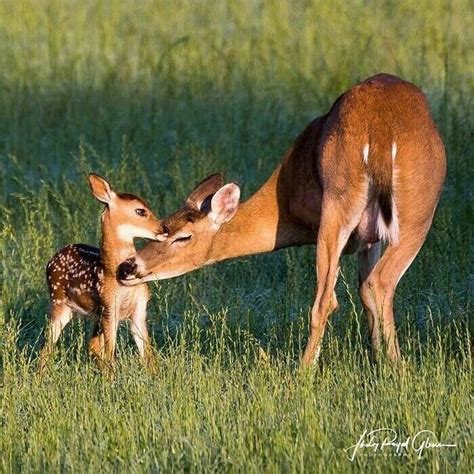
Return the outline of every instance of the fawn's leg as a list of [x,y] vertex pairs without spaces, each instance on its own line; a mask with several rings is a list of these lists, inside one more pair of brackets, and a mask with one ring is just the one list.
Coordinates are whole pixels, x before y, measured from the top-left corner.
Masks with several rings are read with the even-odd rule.
[[94,326],[91,337],[89,341],[89,350],[96,362],[100,370],[103,371],[105,367],[104,365],[105,357],[105,340],[100,319],[101,318],[97,318],[94,322]]
[[45,341],[39,355],[39,370],[41,373],[45,369],[49,359],[52,354],[54,347],[64,328],[68,324],[72,318],[72,309],[64,303],[60,304],[53,304],[50,311],[48,327],[46,328]]
[[102,333],[104,350],[103,352],[104,356],[102,359],[106,367],[110,377],[113,378],[115,370],[115,356],[117,335],[119,320],[119,303],[116,302],[115,296],[114,294],[110,301],[104,302],[102,315],[100,319],[100,332]]

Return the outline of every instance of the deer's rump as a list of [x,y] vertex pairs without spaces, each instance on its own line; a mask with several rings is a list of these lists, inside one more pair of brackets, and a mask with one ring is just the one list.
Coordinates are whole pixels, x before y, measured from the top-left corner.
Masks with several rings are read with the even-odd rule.
[[[410,217],[404,221],[423,222],[432,218],[433,206],[425,206],[424,202],[436,202],[442,185],[445,165],[444,149],[438,132],[430,114],[426,96],[415,86],[393,76],[382,74],[362,82],[341,96],[324,118],[320,127],[319,144],[317,148],[317,167],[323,193],[331,196],[340,202],[343,210],[350,219],[352,211],[361,218],[355,229],[360,240],[369,243],[380,240],[396,245],[400,236],[400,212]],[[411,208],[416,208],[420,218],[413,217]]]

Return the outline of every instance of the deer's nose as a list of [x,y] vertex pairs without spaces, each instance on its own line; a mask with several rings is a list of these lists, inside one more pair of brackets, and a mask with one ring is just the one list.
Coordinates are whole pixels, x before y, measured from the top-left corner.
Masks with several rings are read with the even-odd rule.
[[137,270],[137,265],[134,257],[131,257],[120,264],[117,270],[117,278],[120,280],[127,280],[130,276],[134,276]]
[[162,225],[160,230],[157,232],[156,236],[156,240],[162,242],[166,240],[169,234],[169,229],[166,225]]

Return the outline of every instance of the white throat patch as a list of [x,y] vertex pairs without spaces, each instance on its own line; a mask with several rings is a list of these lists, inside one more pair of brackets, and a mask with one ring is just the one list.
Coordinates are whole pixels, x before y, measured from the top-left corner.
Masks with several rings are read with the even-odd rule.
[[155,233],[147,229],[132,225],[133,224],[122,224],[118,226],[116,231],[118,238],[123,241],[133,241],[134,238],[146,238],[155,239]]

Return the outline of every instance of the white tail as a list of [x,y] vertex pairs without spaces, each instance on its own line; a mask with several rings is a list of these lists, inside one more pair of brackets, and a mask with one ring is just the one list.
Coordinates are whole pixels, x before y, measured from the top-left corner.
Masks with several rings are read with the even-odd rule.
[[397,245],[399,241],[399,236],[400,230],[399,225],[398,212],[396,204],[394,199],[392,198],[391,204],[392,214],[391,222],[387,225],[381,211],[378,212],[376,226],[377,234],[381,241],[394,245]]

